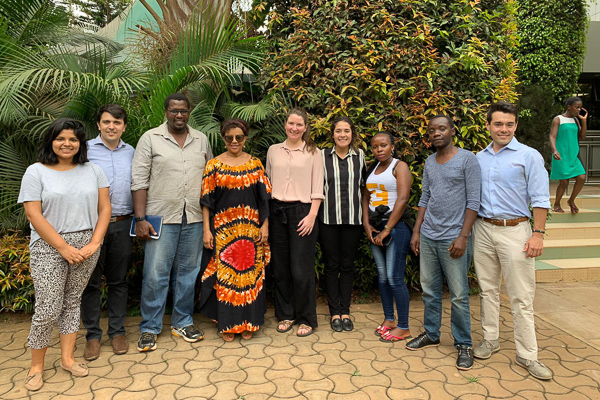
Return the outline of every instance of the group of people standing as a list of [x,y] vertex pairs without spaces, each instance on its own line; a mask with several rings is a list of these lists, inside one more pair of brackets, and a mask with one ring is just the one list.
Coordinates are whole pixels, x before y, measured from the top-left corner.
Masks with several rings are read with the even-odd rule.
[[[277,331],[284,334],[297,325],[296,336],[310,336],[317,327],[315,259],[316,243],[320,242],[325,264],[324,277],[332,330],[338,332],[354,330],[350,310],[355,256],[364,230],[376,262],[384,319],[374,332],[386,343],[407,340],[406,349],[415,350],[440,344],[443,276],[449,284],[452,306],[452,335],[458,352],[457,369],[469,370],[474,358],[487,358],[499,349],[499,288],[502,275],[507,286],[514,318],[517,362],[539,379],[549,379],[552,373],[538,361],[533,316],[535,286],[534,257],[541,255],[546,214],[549,208],[548,179],[541,154],[514,139],[518,118],[518,108],[504,101],[490,106],[486,125],[493,142],[476,156],[453,145],[454,120],[442,114],[429,119],[428,137],[437,151],[428,158],[423,169],[423,189],[415,222],[408,208],[412,178],[408,165],[395,156],[394,137],[386,131],[373,135],[370,146],[375,160],[368,169],[357,131],[349,117],[337,117],[330,128],[333,147],[319,150],[311,138],[307,112],[296,107],[288,113],[285,126],[286,140],[269,148],[266,165],[243,150],[250,128],[242,119],[227,119],[220,129],[227,150],[214,158],[206,136],[188,125],[191,104],[185,95],[175,93],[165,98],[165,123],[143,134],[135,150],[121,139],[128,122],[124,108],[108,104],[97,112],[98,137],[86,142],[82,123],[63,118],[51,123],[40,148],[38,162],[26,169],[19,198],[31,223],[31,271],[36,292],[36,305],[28,341],[33,361],[24,385],[30,390],[41,389],[44,358],[54,326],[58,321],[61,344],[61,367],[78,377],[88,375],[87,364],[75,361],[74,350],[80,315],[87,332],[84,358],[90,362],[99,356],[102,334],[99,324],[101,276],[105,275],[108,286],[108,332],[115,355],[129,351],[124,328],[127,299],[126,277],[132,254],[131,225],[135,219],[135,236],[143,240],[144,260],[138,350],[142,352],[157,349],[156,337],[162,330],[169,286],[172,292],[171,334],[191,343],[203,339],[203,332],[193,325],[196,277],[200,276],[200,312],[214,321],[224,341],[232,341],[237,333],[246,341],[263,325],[266,306],[264,280],[268,267],[273,272]],[[409,294],[403,277],[409,249],[419,255],[424,304],[424,332],[413,338],[409,326]],[[468,274],[472,254],[481,289],[483,339],[474,349],[471,337]],[[160,232],[146,219],[158,215],[163,219]],[[530,205],[533,209],[533,232],[530,223]]]

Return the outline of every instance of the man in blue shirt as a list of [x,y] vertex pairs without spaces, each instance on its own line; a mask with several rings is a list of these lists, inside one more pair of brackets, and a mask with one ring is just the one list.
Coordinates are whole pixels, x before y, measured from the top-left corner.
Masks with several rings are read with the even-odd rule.
[[[517,364],[527,369],[530,374],[539,379],[551,379],[552,372],[537,360],[538,352],[535,330],[533,304],[535,293],[535,258],[542,254],[547,212],[550,207],[549,194],[549,180],[542,156],[535,150],[518,142],[514,135],[518,121],[518,108],[508,102],[500,102],[491,105],[487,115],[486,127],[492,136],[492,143],[477,155],[481,170],[482,184],[480,209],[473,229],[474,263],[481,291],[481,319],[484,339],[474,348],[474,357],[486,359],[499,350],[499,299],[501,280],[503,276],[509,297],[514,321],[514,332]],[[533,210],[533,232],[529,221],[531,217],[530,204]]]
[[97,123],[100,133],[98,137],[87,142],[89,161],[101,167],[109,182],[112,211],[112,217],[101,249],[101,253],[96,267],[82,296],[81,315],[83,324],[87,330],[86,338],[87,342],[83,357],[90,362],[99,356],[102,331],[99,325],[101,308],[100,301],[100,290],[102,274],[105,276],[108,287],[108,333],[115,354],[125,354],[129,348],[125,335],[124,323],[126,318],[128,294],[126,276],[131,263],[132,249],[132,239],[129,234],[133,210],[133,202],[131,190],[131,171],[134,152],[133,147],[123,142],[121,137],[126,128],[127,114],[121,106],[110,104],[100,108],[97,114]]

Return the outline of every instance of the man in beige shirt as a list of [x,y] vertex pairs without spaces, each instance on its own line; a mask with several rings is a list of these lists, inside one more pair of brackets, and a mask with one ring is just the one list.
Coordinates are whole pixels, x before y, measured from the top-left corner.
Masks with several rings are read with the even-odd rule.
[[[200,202],[202,178],[206,162],[213,157],[206,135],[188,126],[190,103],[186,96],[176,92],[165,99],[165,116],[167,121],[158,127],[147,131],[139,140],[134,157],[132,171],[132,187],[136,225],[135,235],[144,241],[144,262],[141,305],[142,320],[139,326],[141,334],[137,347],[140,352],[156,350],[156,336],[161,332],[170,279],[172,283],[173,309],[171,318],[172,334],[189,342],[195,342],[203,339],[203,333],[193,325],[194,287],[199,270],[202,251],[203,224]],[[150,235],[156,235],[154,228],[146,219],[146,215],[159,215],[164,219],[159,239],[152,239]]]

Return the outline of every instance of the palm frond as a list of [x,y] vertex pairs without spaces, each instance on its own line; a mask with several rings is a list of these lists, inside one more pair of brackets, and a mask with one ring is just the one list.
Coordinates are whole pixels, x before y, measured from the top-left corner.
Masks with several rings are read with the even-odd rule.
[[[28,166],[34,162],[36,158],[36,146],[26,138],[22,136],[21,137],[13,136],[12,138],[0,142],[0,182],[2,182],[0,190],[0,214],[3,226],[0,229],[4,231],[8,229],[23,229],[26,222],[24,215],[23,208],[16,204],[21,184],[21,180]],[[4,224],[13,225],[8,226]]]

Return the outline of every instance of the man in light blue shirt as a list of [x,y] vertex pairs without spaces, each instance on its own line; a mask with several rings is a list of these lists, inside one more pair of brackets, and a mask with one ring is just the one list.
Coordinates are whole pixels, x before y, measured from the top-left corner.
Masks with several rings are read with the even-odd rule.
[[[474,263],[481,291],[481,319],[484,338],[474,350],[475,358],[486,359],[499,350],[499,296],[502,276],[507,288],[514,320],[514,332],[517,364],[527,369],[530,374],[539,379],[551,379],[552,372],[537,360],[538,352],[534,321],[533,303],[535,292],[535,258],[542,254],[547,212],[550,207],[549,194],[549,180],[542,156],[536,150],[518,142],[514,135],[518,121],[518,108],[510,103],[501,102],[490,105],[486,126],[492,137],[492,143],[477,155],[481,170],[482,185],[480,210],[473,229]],[[530,204],[533,210],[533,232],[529,221],[531,217]]]
[[133,211],[133,202],[131,190],[131,174],[134,151],[133,147],[123,142],[121,137],[126,128],[127,114],[121,106],[109,104],[100,108],[97,114],[97,123],[100,133],[98,137],[87,142],[89,161],[101,167],[109,182],[112,211],[112,217],[101,250],[100,258],[94,271],[82,296],[81,317],[87,332],[86,336],[87,342],[83,357],[89,361],[98,359],[102,334],[99,324],[101,310],[100,297],[101,277],[105,275],[108,288],[108,298],[107,303],[109,323],[107,332],[111,340],[114,354],[124,354],[129,350],[124,327],[127,310],[128,290],[126,278],[131,261],[132,251],[132,239],[129,234]]

